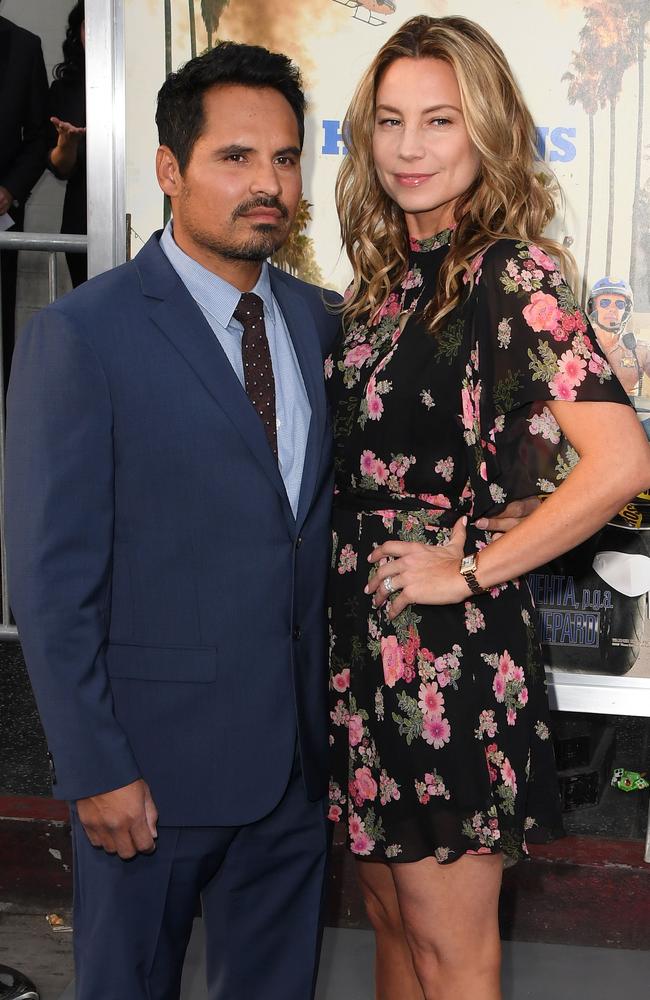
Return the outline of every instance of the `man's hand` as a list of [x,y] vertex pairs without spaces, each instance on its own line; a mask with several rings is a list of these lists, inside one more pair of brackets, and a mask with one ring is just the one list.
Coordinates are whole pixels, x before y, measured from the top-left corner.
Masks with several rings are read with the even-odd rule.
[[541,501],[536,497],[529,497],[522,500],[514,501],[508,504],[498,516],[490,518],[480,518],[474,523],[477,528],[494,532],[496,537],[510,530],[518,525],[540,505]]
[[125,860],[132,858],[138,853],[151,853],[155,850],[156,826],[158,814],[148,786],[141,778],[128,785],[96,796],[77,800],[76,804],[78,816],[93,847],[103,848],[107,853],[114,854]]
[[14,202],[14,198],[10,191],[4,187],[0,185],[0,214],[6,214],[10,209]]

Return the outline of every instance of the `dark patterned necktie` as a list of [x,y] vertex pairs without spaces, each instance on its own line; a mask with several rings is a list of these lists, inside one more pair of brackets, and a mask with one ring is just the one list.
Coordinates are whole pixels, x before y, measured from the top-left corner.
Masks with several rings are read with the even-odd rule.
[[278,458],[275,394],[274,378],[269,346],[265,328],[262,299],[254,293],[243,293],[232,316],[243,324],[242,355],[246,391],[255,409],[262,420],[273,454]]

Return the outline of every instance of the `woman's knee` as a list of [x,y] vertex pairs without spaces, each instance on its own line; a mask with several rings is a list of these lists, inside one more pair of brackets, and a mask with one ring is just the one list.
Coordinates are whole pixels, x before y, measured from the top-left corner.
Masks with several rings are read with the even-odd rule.
[[396,892],[390,876],[383,878],[371,877],[367,877],[361,872],[359,876],[359,883],[367,914],[373,928],[377,934],[381,932],[404,935],[403,927]]

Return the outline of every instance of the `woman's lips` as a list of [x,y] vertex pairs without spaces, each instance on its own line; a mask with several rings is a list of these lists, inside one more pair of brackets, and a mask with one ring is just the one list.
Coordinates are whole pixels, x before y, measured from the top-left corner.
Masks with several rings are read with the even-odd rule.
[[397,182],[403,186],[410,187],[417,187],[419,186],[428,180],[434,175],[428,174],[399,173],[394,175]]

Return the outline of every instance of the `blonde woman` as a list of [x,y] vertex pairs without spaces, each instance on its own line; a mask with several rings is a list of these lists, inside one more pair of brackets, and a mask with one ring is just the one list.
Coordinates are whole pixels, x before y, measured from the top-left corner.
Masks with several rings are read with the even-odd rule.
[[[335,419],[336,494],[332,566],[331,665],[333,775],[329,817],[346,823],[370,919],[377,934],[377,997],[383,1000],[498,1000],[500,959],[497,908],[504,856],[522,857],[528,838],[550,837],[561,825],[543,672],[526,572],[582,541],[650,481],[650,448],[563,275],[570,263],[563,248],[542,235],[554,212],[552,195],[536,161],[534,125],[502,52],[480,26],[460,17],[421,17],[408,21],[382,48],[358,86],[347,117],[349,152],[336,185],[343,240],[354,269],[341,342],[325,366]],[[508,502],[537,493],[549,496],[525,521],[490,544],[484,521]]]

